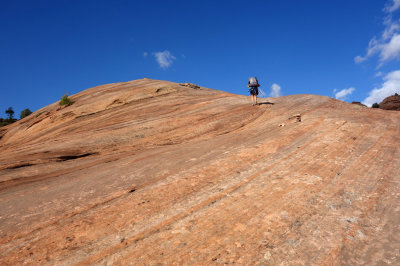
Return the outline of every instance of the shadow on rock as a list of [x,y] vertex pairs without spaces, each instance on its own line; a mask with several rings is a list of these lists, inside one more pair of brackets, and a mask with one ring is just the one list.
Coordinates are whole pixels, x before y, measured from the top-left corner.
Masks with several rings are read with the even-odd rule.
[[274,103],[272,102],[267,102],[269,101],[265,102],[261,102],[257,104],[259,105],[274,105]]

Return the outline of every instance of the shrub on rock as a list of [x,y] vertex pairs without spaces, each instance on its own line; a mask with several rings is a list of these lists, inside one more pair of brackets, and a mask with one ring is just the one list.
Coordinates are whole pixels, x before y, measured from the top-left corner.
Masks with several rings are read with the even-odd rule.
[[68,106],[73,104],[75,102],[71,100],[68,96],[69,95],[64,95],[61,99],[59,103],[60,106],[64,106],[64,105]]

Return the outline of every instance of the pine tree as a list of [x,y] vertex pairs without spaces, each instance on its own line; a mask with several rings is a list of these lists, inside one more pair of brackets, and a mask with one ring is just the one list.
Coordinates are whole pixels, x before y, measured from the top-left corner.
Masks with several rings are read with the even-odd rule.
[[8,118],[10,121],[13,120],[14,111],[12,107],[9,107],[5,112],[9,117]]

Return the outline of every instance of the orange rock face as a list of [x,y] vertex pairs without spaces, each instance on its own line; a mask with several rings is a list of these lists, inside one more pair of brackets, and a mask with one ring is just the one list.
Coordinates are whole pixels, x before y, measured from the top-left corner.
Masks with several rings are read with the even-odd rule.
[[386,98],[379,104],[379,108],[387,110],[393,110],[400,111],[400,95],[393,95]]
[[250,98],[204,88],[194,88],[170,82],[145,79],[96,87],[71,96],[75,103],[61,109],[57,103],[46,107],[19,121],[0,130],[0,261],[2,265],[37,264],[118,264],[151,265],[159,263],[167,265],[182,264],[313,265],[400,264],[400,113],[361,107],[323,96],[299,95],[262,99],[260,105],[252,107]]

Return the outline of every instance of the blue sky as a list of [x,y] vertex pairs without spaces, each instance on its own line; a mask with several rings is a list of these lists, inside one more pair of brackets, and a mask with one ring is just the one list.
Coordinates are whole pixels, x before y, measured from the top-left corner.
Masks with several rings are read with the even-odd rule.
[[150,1],[94,1],[52,0],[44,1],[0,0],[0,86],[1,90],[0,117],[6,117],[4,110],[12,105],[18,118],[21,110],[28,108],[33,111],[57,101],[66,93],[73,94],[91,87],[103,84],[138,79],[145,77],[178,82],[191,82],[207,87],[239,94],[247,94],[247,77],[257,76],[266,95],[316,94],[334,97],[348,101],[362,101],[369,104],[400,90],[400,0],[349,0],[323,1],[319,0],[247,1]]

